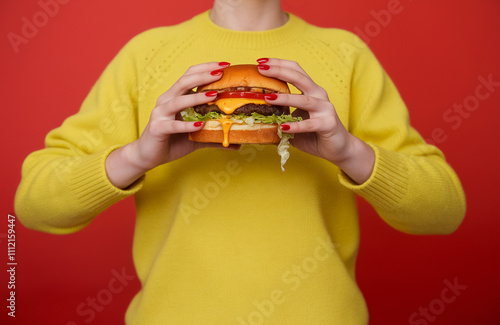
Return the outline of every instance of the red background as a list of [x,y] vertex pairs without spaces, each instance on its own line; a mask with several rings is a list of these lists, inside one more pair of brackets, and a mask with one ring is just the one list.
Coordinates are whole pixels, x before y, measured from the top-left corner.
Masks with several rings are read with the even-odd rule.
[[[498,129],[500,86],[481,93],[489,98],[474,102],[475,91],[479,84],[479,77],[500,82],[499,43],[500,21],[500,1],[494,0],[458,1],[400,0],[399,11],[381,24],[376,18],[378,13],[399,2],[395,0],[361,0],[353,1],[283,0],[284,8],[317,25],[352,30],[368,30],[369,44],[395,82],[408,105],[413,124],[426,138],[437,142],[461,178],[467,195],[468,209],[465,221],[457,232],[449,236],[412,236],[397,232],[382,222],[368,205],[360,200],[362,237],[358,265],[358,280],[367,300],[371,315],[371,324],[412,324],[409,317],[416,312],[413,324],[500,324],[499,236],[500,216],[497,202],[499,178]],[[76,1],[62,0],[57,12],[44,21],[39,1],[2,0],[0,6],[0,33],[2,84],[1,88],[3,192],[1,196],[0,241],[1,269],[6,268],[7,214],[13,212],[13,199],[20,176],[21,163],[27,154],[42,147],[45,133],[61,124],[66,117],[76,112],[92,85],[110,60],[131,37],[149,28],[181,22],[211,7],[211,0],[160,1],[156,0],[130,0],[114,1],[96,0]],[[17,258],[16,290],[17,304],[16,318],[7,318],[6,300],[8,296],[6,271],[0,271],[0,322],[11,324],[49,324],[53,325],[120,324],[129,300],[139,288],[131,258],[131,246],[134,222],[133,200],[127,199],[107,211],[84,230],[68,236],[49,235],[26,229],[18,222],[16,226]],[[21,37],[26,19],[31,22],[38,18],[39,30],[16,49],[8,39],[13,32]],[[78,311],[78,305],[87,303],[89,298],[107,302],[92,318],[88,307]],[[464,286],[454,297],[449,290],[444,302],[441,294],[446,287],[445,280]],[[475,111],[452,114],[446,118],[445,112],[464,102]],[[112,271],[123,272],[132,279],[119,286]],[[417,314],[429,306],[434,313],[426,318]],[[106,291],[111,283],[120,291],[108,296]]]

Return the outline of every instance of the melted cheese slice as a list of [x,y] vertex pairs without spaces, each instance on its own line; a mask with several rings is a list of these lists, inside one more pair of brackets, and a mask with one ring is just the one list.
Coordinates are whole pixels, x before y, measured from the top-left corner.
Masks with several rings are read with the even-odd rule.
[[228,147],[229,145],[229,133],[231,126],[234,122],[230,119],[222,118],[219,120],[222,125],[223,131],[223,143],[222,143],[224,147]]
[[252,103],[266,105],[270,105],[264,100],[255,99],[235,98],[222,98],[224,99],[220,99],[215,102],[221,111],[222,111],[226,114],[231,114],[238,108],[246,104]]

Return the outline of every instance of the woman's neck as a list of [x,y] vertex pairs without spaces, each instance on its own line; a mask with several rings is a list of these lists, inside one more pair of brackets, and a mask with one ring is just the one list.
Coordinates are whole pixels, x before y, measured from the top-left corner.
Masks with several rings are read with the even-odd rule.
[[281,8],[280,0],[215,0],[214,5],[210,13],[210,19],[217,25],[224,28],[239,31],[260,31],[272,29],[282,26],[288,21],[288,16]]

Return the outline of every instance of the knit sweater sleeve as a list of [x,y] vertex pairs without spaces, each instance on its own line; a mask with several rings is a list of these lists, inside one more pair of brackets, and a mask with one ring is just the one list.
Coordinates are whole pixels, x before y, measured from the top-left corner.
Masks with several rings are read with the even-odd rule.
[[[448,234],[457,229],[465,216],[465,198],[461,184],[456,174],[446,161],[441,151],[437,148],[426,143],[414,128],[410,126],[407,108],[394,84],[368,47],[363,46],[354,60],[353,74],[351,84],[352,89],[351,106],[352,111],[349,121],[350,132],[366,142],[373,148],[376,158],[373,173],[365,183],[358,185],[352,182],[345,174],[341,174],[341,183],[367,200],[388,224],[401,231],[413,234]],[[357,44],[362,44],[359,40]]]
[[137,89],[136,64],[133,58],[133,43],[138,41],[134,38],[118,54],[106,68],[82,104],[78,113],[66,119],[60,127],[51,131],[45,139],[45,148],[32,153],[25,159],[22,169],[22,178],[16,194],[15,208],[18,218],[26,227],[46,232],[61,234],[74,232],[83,228],[97,215],[118,201],[137,192],[142,187],[142,178],[126,190],[117,189],[108,180],[105,168],[106,157],[115,149],[137,139]]

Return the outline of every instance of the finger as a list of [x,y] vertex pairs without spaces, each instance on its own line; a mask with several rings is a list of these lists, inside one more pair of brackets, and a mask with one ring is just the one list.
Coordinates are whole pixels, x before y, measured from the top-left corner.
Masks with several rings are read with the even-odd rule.
[[194,65],[190,66],[186,71],[185,74],[189,74],[201,72],[206,71],[211,71],[215,69],[219,69],[228,67],[230,64],[229,62],[219,61],[210,61],[212,62],[207,62]]
[[285,123],[280,125],[281,130],[286,133],[319,133],[317,134],[335,132],[339,125],[339,120],[332,116],[327,118],[315,118],[304,120],[299,122],[295,122]]
[[166,102],[172,98],[176,97],[190,93],[192,89],[198,86],[214,82],[218,80],[222,77],[223,73],[223,69],[217,69],[213,67],[205,71],[201,71],[194,73],[186,74],[182,76],[173,84],[171,88],[160,96],[157,101],[157,105],[161,104]]
[[279,66],[293,70],[297,70],[305,75],[308,75],[307,74],[299,64],[295,61],[288,60],[275,58],[261,58],[263,59],[258,59],[257,62],[261,65],[270,65]]
[[148,127],[150,134],[156,137],[162,138],[166,135],[195,132],[200,130],[203,128],[204,122],[187,122],[175,120],[159,119],[160,120],[150,121]]
[[328,100],[328,96],[325,90],[314,82],[298,63],[294,61],[273,58],[268,60],[267,63],[259,63],[259,72],[263,75],[276,78],[292,84],[304,94],[318,98]]
[[160,96],[157,101],[157,105],[161,104],[167,101],[171,98],[183,95],[188,93],[195,87],[209,83],[214,82],[222,77],[224,68],[230,65],[228,62],[210,62],[192,66],[172,85],[172,87]]
[[[266,59],[265,63],[259,63],[258,67],[261,74],[266,76],[278,78],[279,79],[294,84],[298,82],[304,78],[308,78],[310,79],[306,72],[303,70],[297,62],[287,60],[271,58],[272,59]],[[307,89],[302,89],[302,87],[298,87],[300,91],[304,91]]]
[[310,113],[311,117],[327,116],[336,115],[336,113],[332,103],[328,101],[311,96],[307,95],[289,94],[270,94],[265,96],[265,100],[270,104],[280,106],[288,106],[295,107],[299,109],[304,110]]
[[151,119],[153,120],[161,118],[171,119],[175,119],[175,115],[179,113],[183,110],[187,108],[210,102],[215,100],[218,92],[214,91],[209,92],[195,93],[176,97],[169,100],[164,103],[157,106],[153,109],[151,115]]

